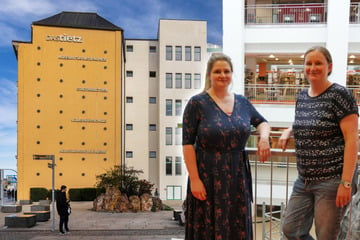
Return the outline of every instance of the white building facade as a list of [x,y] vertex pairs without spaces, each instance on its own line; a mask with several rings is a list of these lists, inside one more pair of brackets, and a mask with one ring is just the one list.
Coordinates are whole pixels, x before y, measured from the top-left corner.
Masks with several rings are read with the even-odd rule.
[[183,200],[186,193],[187,173],[182,154],[182,113],[188,99],[192,96],[202,91],[205,77],[204,73],[207,60],[207,34],[206,21],[176,20],[159,20],[158,39],[154,40],[127,39],[125,45],[126,56],[125,69],[125,98],[124,127],[125,157],[124,163],[129,167],[133,167],[144,172],[141,177],[154,183],[162,199],[175,200]]

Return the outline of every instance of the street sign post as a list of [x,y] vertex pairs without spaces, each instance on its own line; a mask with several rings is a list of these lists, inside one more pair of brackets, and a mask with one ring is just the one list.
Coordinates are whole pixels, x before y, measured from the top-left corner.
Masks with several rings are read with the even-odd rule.
[[52,169],[52,214],[52,231],[55,231],[55,185],[54,187],[55,183],[55,156],[53,155],[46,155],[34,154],[33,157],[34,160],[51,160],[51,163],[48,163],[48,167]]

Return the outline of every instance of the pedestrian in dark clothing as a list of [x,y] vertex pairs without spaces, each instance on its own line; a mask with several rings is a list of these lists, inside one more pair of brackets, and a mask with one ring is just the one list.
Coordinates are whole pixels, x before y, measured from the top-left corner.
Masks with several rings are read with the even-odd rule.
[[66,233],[70,233],[68,226],[69,214],[69,210],[70,204],[69,206],[69,201],[66,197],[66,193],[67,187],[63,185],[62,185],[60,190],[57,194],[56,203],[57,211],[60,217],[59,229],[60,233],[61,234],[65,234],[63,227],[64,226]]

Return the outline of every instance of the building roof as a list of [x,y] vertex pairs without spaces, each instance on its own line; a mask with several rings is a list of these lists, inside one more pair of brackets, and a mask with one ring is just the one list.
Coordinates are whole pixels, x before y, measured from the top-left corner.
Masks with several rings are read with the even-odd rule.
[[63,12],[47,18],[37,21],[35,21],[31,24],[36,25],[45,26],[68,27],[74,28],[95,29],[104,30],[123,31],[123,29],[113,24],[96,13],[84,12],[69,12],[63,11]]

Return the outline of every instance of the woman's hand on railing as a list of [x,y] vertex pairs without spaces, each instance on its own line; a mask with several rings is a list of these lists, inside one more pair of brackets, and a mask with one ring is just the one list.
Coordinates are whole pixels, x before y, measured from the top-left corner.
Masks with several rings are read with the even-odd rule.
[[260,162],[264,162],[268,160],[271,155],[270,146],[269,140],[267,139],[260,139],[259,143],[258,144],[258,148],[257,152],[258,158]]

